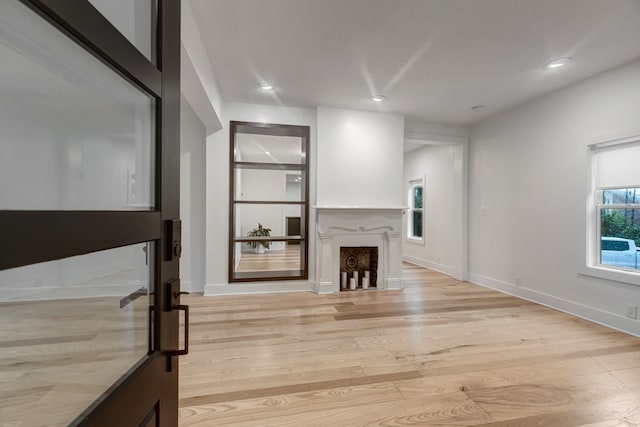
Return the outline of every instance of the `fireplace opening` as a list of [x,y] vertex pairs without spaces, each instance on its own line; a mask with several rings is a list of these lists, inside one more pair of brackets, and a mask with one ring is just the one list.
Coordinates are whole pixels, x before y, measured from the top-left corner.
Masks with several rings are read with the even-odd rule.
[[340,247],[340,289],[345,291],[349,290],[373,288],[377,288],[378,251],[378,247]]

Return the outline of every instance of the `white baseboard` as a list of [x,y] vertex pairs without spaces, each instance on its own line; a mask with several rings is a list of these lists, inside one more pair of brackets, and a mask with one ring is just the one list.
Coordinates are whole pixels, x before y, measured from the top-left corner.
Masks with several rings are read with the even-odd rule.
[[272,293],[295,292],[315,292],[315,282],[307,280],[299,281],[281,281],[259,282],[242,282],[230,284],[207,284],[204,289],[204,296],[225,295],[259,294]]
[[402,255],[403,260],[419,266],[445,274],[452,275],[453,271],[452,266],[448,265],[440,264],[425,259],[419,258],[409,255]]
[[623,332],[636,336],[640,336],[640,323],[636,320],[571,301],[556,297],[552,295],[509,283],[473,273],[469,273],[469,281],[476,284],[554,309],[573,315],[598,324]]

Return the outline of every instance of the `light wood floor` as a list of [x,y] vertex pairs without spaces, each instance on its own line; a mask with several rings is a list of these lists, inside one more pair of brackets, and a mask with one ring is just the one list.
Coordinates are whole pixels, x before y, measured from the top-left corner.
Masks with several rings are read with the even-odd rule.
[[399,291],[363,291],[326,295],[307,293],[212,297],[190,296],[183,299],[191,306],[191,353],[180,361],[180,422],[182,426],[349,426],[576,426],[607,427],[640,425],[640,339],[528,302],[407,264],[404,269],[406,289]]
[[243,252],[235,272],[281,271],[292,270],[300,270],[301,266],[300,261],[300,245],[287,245],[284,250],[269,250],[262,254]]
[[67,426],[101,395],[134,364],[146,355],[148,344],[148,319],[146,298],[139,298],[125,307],[120,307],[120,298],[112,297],[0,303],[0,427],[10,427]]

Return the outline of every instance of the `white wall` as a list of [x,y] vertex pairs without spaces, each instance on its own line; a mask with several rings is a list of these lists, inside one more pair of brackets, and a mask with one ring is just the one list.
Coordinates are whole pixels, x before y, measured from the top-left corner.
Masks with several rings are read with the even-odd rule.
[[403,215],[403,258],[411,262],[449,274],[452,274],[454,235],[453,225],[454,177],[454,146],[446,145],[439,146],[431,145],[413,151],[404,155],[404,186],[405,204],[408,204],[409,181],[419,179],[424,179],[423,195],[423,220],[424,242],[411,241],[407,237],[407,229],[408,215]]
[[404,117],[398,115],[318,107],[318,189],[317,204],[331,206],[357,206],[398,207],[403,205],[402,169],[403,165]]
[[[207,187],[206,210],[207,214],[206,221],[206,293],[228,293],[242,288],[241,284],[228,285],[229,191],[229,126],[230,120],[311,126],[310,139],[310,201],[313,206],[316,196],[315,192],[316,162],[316,109],[293,108],[235,103],[223,104],[223,129],[207,137],[206,162],[206,179]],[[316,232],[312,213],[311,213],[308,248],[309,254],[309,278],[315,277],[315,267],[313,263]],[[308,284],[291,283],[284,285],[277,282],[262,282],[259,288],[269,290],[283,287],[290,289],[312,289]]]
[[623,318],[625,303],[640,303],[640,290],[637,286],[579,275],[579,271],[585,264],[587,165],[587,144],[640,134],[640,62],[634,62],[536,100],[502,114],[472,128],[470,149],[469,250],[469,266],[471,280],[568,311],[640,335],[640,322]]
[[183,252],[180,261],[180,270],[182,288],[188,291],[202,292],[205,284],[205,235],[206,223],[205,219],[206,197],[205,187],[206,173],[205,153],[206,129],[186,99],[182,96],[181,103],[180,130],[181,134],[180,187],[180,215],[182,222],[182,240]]

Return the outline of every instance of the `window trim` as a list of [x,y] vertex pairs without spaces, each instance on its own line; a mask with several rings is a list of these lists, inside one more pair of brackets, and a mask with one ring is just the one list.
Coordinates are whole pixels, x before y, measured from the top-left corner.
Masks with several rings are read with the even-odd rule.
[[640,188],[640,183],[630,183],[622,187],[598,188],[596,182],[597,177],[596,158],[597,150],[602,148],[626,145],[640,142],[640,135],[597,143],[588,146],[588,165],[586,208],[587,215],[586,222],[586,247],[584,264],[579,269],[579,274],[629,284],[640,286],[640,272],[608,265],[600,264],[601,242],[601,209],[632,208],[640,207],[638,204],[606,205],[602,202],[602,194],[605,189],[624,188]]
[[[425,245],[425,226],[424,220],[425,214],[424,193],[425,195],[424,189],[425,177],[413,179],[408,181],[407,200],[408,201],[407,218],[406,241],[414,244]],[[421,237],[417,237],[413,235],[414,224],[413,219],[413,211],[418,211],[422,213],[423,224]],[[422,208],[415,208],[415,204],[414,189],[418,187],[422,187],[423,201]]]

